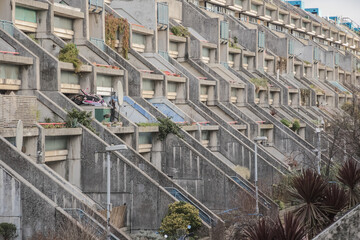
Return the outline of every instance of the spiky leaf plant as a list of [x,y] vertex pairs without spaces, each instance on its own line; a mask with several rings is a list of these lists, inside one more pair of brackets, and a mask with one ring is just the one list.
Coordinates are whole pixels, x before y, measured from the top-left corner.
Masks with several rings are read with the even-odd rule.
[[337,177],[340,182],[346,186],[346,192],[348,196],[349,202],[349,207],[351,207],[355,206],[360,203],[360,193],[359,189],[360,179],[360,167],[358,163],[354,160],[350,159],[344,163],[340,168],[338,172],[338,176]]
[[292,213],[290,212],[284,214],[284,223],[283,225],[279,217],[277,221],[275,224],[275,228],[273,229],[275,238],[277,240],[302,240],[306,238],[307,232],[303,223],[303,222]]
[[323,197],[323,193],[326,187],[327,183],[320,175],[313,171],[309,169],[307,169],[299,175],[294,177],[292,182],[292,186],[290,189],[290,194],[294,201],[298,203],[297,207],[294,211],[295,216],[299,218],[300,221],[304,223],[310,234],[312,236],[317,233],[328,220],[327,216],[322,206]]
[[244,233],[244,236],[249,240],[272,240],[276,239],[274,237],[273,224],[270,223],[270,221],[264,218],[261,218],[254,224],[247,227]]
[[334,221],[334,217],[340,212],[344,209],[345,209],[348,204],[348,199],[345,190],[338,185],[336,184],[332,184],[329,186],[324,190],[323,207],[329,220],[332,222]]

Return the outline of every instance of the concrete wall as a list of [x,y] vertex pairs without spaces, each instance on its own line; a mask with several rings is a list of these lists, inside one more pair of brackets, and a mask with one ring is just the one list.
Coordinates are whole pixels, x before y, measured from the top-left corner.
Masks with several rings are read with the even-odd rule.
[[330,226],[317,236],[313,239],[316,240],[339,240],[337,239],[346,240],[351,240],[360,239],[360,206],[357,206]]
[[53,56],[28,37],[21,31],[14,28],[14,37],[26,47],[32,50],[30,51],[39,57],[40,89],[43,90],[55,90],[55,91],[59,90],[59,85],[58,80],[60,77],[60,71],[58,67],[58,60]]
[[149,29],[156,30],[157,28],[157,21],[156,17],[157,15],[156,11],[157,7],[155,1],[156,0],[113,0],[110,5],[115,11],[118,9],[122,9],[124,10],[130,15],[144,26]]
[[[182,24],[186,27],[190,27],[194,29],[196,31],[202,36],[206,38],[210,43],[218,44],[219,42],[219,19],[217,18],[212,18],[208,17],[203,14],[200,13],[200,11],[188,3],[184,1],[183,2],[183,20]],[[203,24],[198,24],[201,23]]]
[[21,206],[21,191],[20,182],[2,167],[3,163],[0,160],[0,223],[3,222],[15,224],[17,231],[18,238],[17,236],[16,240],[22,239],[22,228],[21,219],[22,215]]
[[[122,151],[111,156],[112,162],[112,172],[114,183],[112,187],[114,196],[117,196],[113,204],[122,204],[126,203],[129,208],[128,215],[128,226],[132,229],[158,229],[162,218],[166,213],[168,204],[176,200],[167,193],[163,187],[173,187],[177,189],[194,203],[199,206],[216,221],[222,221],[195,198],[190,195],[163,173],[158,171],[152,164],[128,146],[128,150]],[[108,143],[115,144],[126,144],[121,139],[107,129],[99,122],[93,120],[93,125],[98,133],[99,137],[89,131],[83,132],[82,149],[82,156],[87,159],[81,164],[81,175],[82,187],[86,193],[98,201],[105,202],[105,186],[106,178],[105,171],[104,154],[94,152],[103,152]],[[52,96],[52,100],[60,104],[65,109],[80,108],[60,93],[47,93]],[[58,114],[63,115],[67,113],[44,95],[39,93],[42,102],[46,102],[49,107]],[[148,216],[144,217],[145,213]]]
[[20,56],[27,57],[31,58],[33,60],[33,64],[31,65],[19,66],[20,70],[19,74],[21,82],[21,90],[35,90],[39,88],[39,67],[40,63],[39,62],[39,58],[38,58],[33,54],[23,45],[19,42],[14,39],[15,38],[10,38],[1,28],[0,31],[0,38],[8,44],[14,48],[15,52],[18,52]]
[[17,227],[17,232],[18,236],[15,240],[22,239],[28,239],[32,238],[34,234],[44,234],[44,235],[61,230],[61,226],[66,223],[68,227],[74,226],[74,229],[78,229],[82,231],[79,225],[53,201],[52,201],[2,161],[0,159],[0,190],[3,194],[0,195],[0,222],[5,222],[14,223]]
[[[104,226],[106,220],[93,210],[96,206],[94,202],[87,197],[77,189],[68,184],[66,181],[56,178],[56,176],[51,175],[51,171],[47,170],[33,161],[27,156],[17,151],[15,147],[8,143],[4,138],[0,137],[0,155],[0,159],[18,174],[27,181],[48,198],[62,208],[78,208],[82,209],[89,214],[93,216]],[[28,236],[33,234],[35,230],[39,229],[45,232],[50,229],[53,229],[53,225],[44,224],[44,229],[40,223],[37,227],[37,221],[34,221],[34,216],[31,215],[33,211],[43,210],[50,213],[56,210],[49,210],[42,206],[42,204],[37,204],[37,201],[32,201],[30,196],[29,205],[25,206],[23,204],[23,209],[29,209],[29,212],[23,212],[23,219],[25,219],[25,214],[27,214],[26,220],[30,225],[26,231],[24,226],[24,235]],[[115,235],[123,239],[122,234],[114,230]],[[38,215],[46,217],[47,215],[43,213]],[[52,224],[45,219],[44,223]]]

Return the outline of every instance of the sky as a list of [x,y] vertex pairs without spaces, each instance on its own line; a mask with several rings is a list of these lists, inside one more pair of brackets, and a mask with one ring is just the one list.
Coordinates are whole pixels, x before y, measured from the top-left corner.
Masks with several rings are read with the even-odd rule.
[[360,25],[360,0],[303,0],[304,4],[305,4],[305,8],[320,8],[320,12],[322,17],[327,16],[338,16],[349,17],[354,21]]

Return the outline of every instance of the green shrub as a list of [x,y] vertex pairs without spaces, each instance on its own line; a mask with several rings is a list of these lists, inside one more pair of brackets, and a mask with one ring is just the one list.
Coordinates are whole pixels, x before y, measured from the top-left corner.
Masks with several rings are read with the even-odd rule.
[[281,119],[281,123],[288,127],[292,126],[291,125],[291,121],[290,121],[286,119]]
[[155,122],[157,123],[137,123],[138,126],[141,127],[158,126],[159,126],[159,123]]
[[[199,216],[199,211],[195,207],[188,203],[179,201],[181,202],[176,202],[169,205],[168,213],[163,219],[160,228],[160,232],[162,235],[166,235],[170,236],[170,240],[176,236],[177,231],[181,230],[186,233],[195,232],[200,228],[202,224],[201,220]],[[189,224],[191,227],[189,230],[187,227]]]
[[180,26],[174,26],[170,28],[170,31],[176,36],[185,37],[189,37],[190,35],[190,34],[187,28],[179,25]]
[[7,223],[3,222],[5,223],[0,223],[0,234],[4,239],[5,240],[11,240],[16,238],[17,236],[16,231],[16,227],[15,225],[10,223]]
[[63,62],[65,62],[72,63],[75,69],[75,71],[76,73],[80,72],[80,69],[82,65],[82,63],[78,58],[79,51],[74,43],[68,43],[64,48],[60,50],[59,55],[59,60]]
[[166,117],[168,118],[157,118],[157,119],[159,122],[159,135],[158,139],[161,141],[165,140],[168,134],[172,133],[173,134],[181,138],[183,138],[183,137],[180,132],[180,130],[181,128],[174,123],[171,119],[172,118]]
[[80,111],[76,109],[72,109],[71,111],[68,111],[67,117],[65,122],[65,126],[69,128],[74,128],[78,127],[78,124],[82,124],[83,126],[87,128],[91,131],[95,133],[96,133],[96,131],[91,125],[92,120],[91,117],[92,116],[91,112],[81,111]]
[[296,119],[295,119],[292,124],[291,129],[292,130],[295,132],[300,129],[300,121]]

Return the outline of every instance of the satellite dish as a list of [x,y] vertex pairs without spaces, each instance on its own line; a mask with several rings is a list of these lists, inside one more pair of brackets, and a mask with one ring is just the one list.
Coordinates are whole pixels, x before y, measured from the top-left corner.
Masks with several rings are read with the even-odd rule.
[[19,151],[23,150],[22,149],[23,143],[23,123],[20,119],[17,124],[16,133],[16,146]]
[[118,81],[117,85],[115,89],[116,96],[118,97],[118,102],[119,108],[123,103],[123,96],[124,98],[123,90],[123,86],[121,82],[122,81]]

